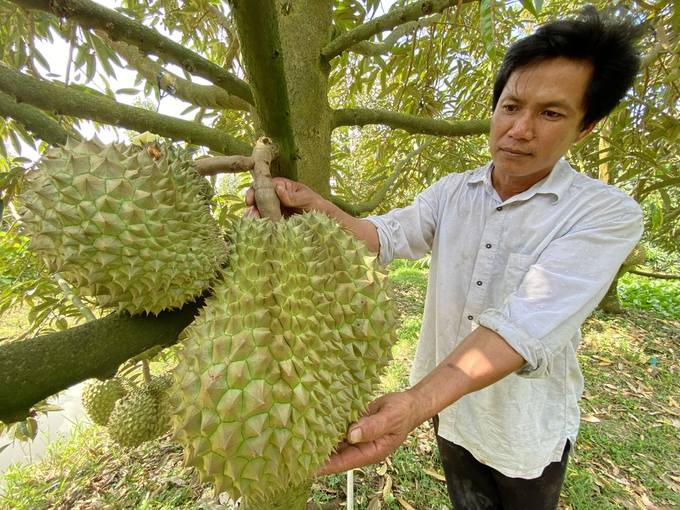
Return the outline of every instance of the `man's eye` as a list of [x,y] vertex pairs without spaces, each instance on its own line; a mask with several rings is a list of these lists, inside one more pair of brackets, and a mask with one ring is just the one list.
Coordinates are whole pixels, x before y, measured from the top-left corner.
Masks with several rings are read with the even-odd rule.
[[515,105],[504,105],[503,108],[506,112],[513,112],[517,110],[517,106]]
[[545,115],[550,118],[556,118],[560,116],[561,116],[561,114],[557,112],[548,110],[548,111],[545,112]]

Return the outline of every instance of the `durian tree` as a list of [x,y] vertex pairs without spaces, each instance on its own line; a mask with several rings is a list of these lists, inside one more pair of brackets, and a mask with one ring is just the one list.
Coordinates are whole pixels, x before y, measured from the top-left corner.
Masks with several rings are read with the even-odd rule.
[[[84,120],[92,121],[97,129],[109,126],[158,135],[175,143],[175,148],[161,147],[162,155],[173,154],[205,175],[253,168],[255,142],[264,136],[277,148],[269,166],[272,173],[301,181],[354,216],[407,204],[417,192],[444,174],[476,167],[487,161],[486,142],[492,79],[507,45],[542,21],[576,14],[581,4],[571,1],[506,3],[490,1],[433,0],[384,2],[377,0],[203,0],[138,2],[122,0],[114,10],[88,0],[3,0],[0,5],[0,104],[3,163],[0,185],[7,230],[12,217],[16,190],[29,188],[34,170],[17,156],[28,143],[57,161],[61,150],[124,154],[122,160],[143,159],[140,167],[157,169],[153,148],[138,154],[123,146],[91,149],[83,139]],[[653,27],[644,43],[643,79],[609,119],[571,151],[570,158],[581,170],[631,192],[648,211],[649,237],[676,251],[680,218],[678,154],[672,148],[680,132],[677,85],[679,10],[672,0],[640,3],[632,9]],[[26,418],[36,403],[82,380],[112,377],[122,363],[153,347],[173,345],[185,327],[216,329],[215,323],[196,317],[206,301],[199,296],[182,306],[176,303],[163,311],[151,303],[144,314],[121,311],[67,330],[58,322],[57,330],[16,342],[0,342],[0,418],[5,424]],[[56,297],[63,289],[44,276],[49,266],[34,258],[22,265],[34,273],[35,287],[23,286],[21,278],[3,290],[5,308],[30,287],[42,289],[41,318],[65,305]],[[170,94],[188,104],[184,114],[175,117],[125,103],[126,95],[151,98],[162,110],[162,98]],[[67,42],[67,69],[55,70],[44,43],[58,38]],[[137,80],[120,88],[111,85],[123,67],[134,71]],[[231,257],[238,256],[244,237],[234,233]],[[234,303],[255,290],[230,290]],[[282,252],[305,249],[304,243],[277,248]],[[233,215],[221,214],[223,228],[234,221]],[[371,388],[351,398],[365,401]],[[245,281],[263,277],[254,268]],[[71,165],[62,181],[78,174]],[[267,446],[253,443],[251,450],[262,452]],[[199,458],[205,444],[193,444]],[[52,164],[56,176],[67,168]],[[23,234],[15,223],[9,232]],[[15,149],[7,154],[5,141]]]

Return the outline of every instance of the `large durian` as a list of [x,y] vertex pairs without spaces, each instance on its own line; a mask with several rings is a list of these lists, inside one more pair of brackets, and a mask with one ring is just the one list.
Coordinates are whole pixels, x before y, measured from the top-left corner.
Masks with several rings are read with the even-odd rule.
[[200,177],[189,160],[176,148],[161,146],[160,150],[115,144],[105,145],[96,140],[79,143],[70,139],[65,147],[48,149],[41,159],[36,170],[28,174],[28,189],[21,197],[24,207],[22,217],[27,235],[32,239],[28,247],[44,257],[51,272],[58,272],[84,294],[96,297],[100,305],[134,313],[146,312],[156,314],[167,308],[180,307],[205,292],[227,254],[227,246],[205,200],[205,180]]
[[319,213],[307,213],[278,223],[252,218],[239,220],[230,235],[230,264],[223,283],[218,284],[194,324],[186,329],[170,399],[175,440],[185,445],[185,462],[197,469],[201,482],[213,482],[217,493],[225,491],[235,500],[239,497],[257,500],[313,477],[346,432],[348,424],[358,418],[379,383],[379,372],[389,363],[397,312],[386,288],[387,278],[365,246],[336,222]]
[[121,378],[115,377],[104,381],[96,379],[87,382],[84,386],[81,401],[86,412],[93,422],[100,425],[106,425],[117,400],[127,395],[128,391],[125,387]]
[[172,376],[162,376],[151,381],[117,401],[109,419],[107,429],[112,440],[122,446],[129,446],[133,447],[157,438],[170,429],[168,398],[167,391],[172,383]]

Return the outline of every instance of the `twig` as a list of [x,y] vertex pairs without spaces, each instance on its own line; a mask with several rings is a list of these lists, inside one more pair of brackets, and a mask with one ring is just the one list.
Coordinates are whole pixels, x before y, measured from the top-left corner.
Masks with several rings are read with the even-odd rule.
[[[330,60],[357,43],[364,41],[381,32],[392,29],[400,25],[417,20],[424,16],[440,12],[447,8],[459,4],[458,0],[422,0],[401,8],[395,9],[384,15],[366,22],[339,36],[332,41],[324,48],[322,55],[325,59]],[[473,0],[462,0],[468,2]]]
[[351,204],[335,196],[331,197],[332,202],[346,212],[354,216],[358,215],[365,212],[371,212],[382,203],[385,197],[400,175],[408,162],[414,157],[421,154],[434,140],[434,137],[432,136],[416,149],[408,154],[398,163],[385,182],[369,201],[358,204]]
[[384,125],[396,129],[401,129],[412,134],[427,134],[441,136],[463,136],[488,133],[490,128],[490,120],[457,121],[444,119],[434,119],[384,110],[362,109],[338,109],[333,112],[333,129],[343,126],[363,126],[373,124]]
[[680,280],[680,275],[677,275],[665,273],[656,273],[638,270],[636,269],[628,269],[628,272],[642,276],[653,278],[669,280]]

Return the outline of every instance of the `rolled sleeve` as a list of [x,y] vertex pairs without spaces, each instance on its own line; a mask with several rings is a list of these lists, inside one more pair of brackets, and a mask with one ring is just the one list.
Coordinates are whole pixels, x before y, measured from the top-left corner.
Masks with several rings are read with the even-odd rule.
[[537,257],[534,263],[526,268],[526,273],[519,286],[498,309],[489,309],[480,315],[478,322],[502,336],[527,362],[516,374],[524,377],[539,378],[548,376],[552,370],[554,355],[564,349],[567,343],[579,335],[580,326],[601,301],[624,260],[638,242],[643,232],[642,213],[637,203],[627,197],[608,209],[606,203],[595,221],[585,221],[560,238],[553,240]]
[[380,247],[378,262],[381,266],[385,266],[395,259],[400,258],[415,260],[422,258],[431,250],[437,223],[438,208],[439,200],[437,196],[439,187],[435,185],[427,189],[417,196],[413,203],[407,207],[393,210],[384,215],[367,217],[366,219],[375,225],[378,232]]

